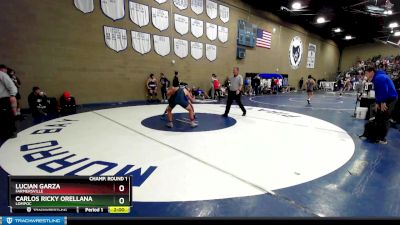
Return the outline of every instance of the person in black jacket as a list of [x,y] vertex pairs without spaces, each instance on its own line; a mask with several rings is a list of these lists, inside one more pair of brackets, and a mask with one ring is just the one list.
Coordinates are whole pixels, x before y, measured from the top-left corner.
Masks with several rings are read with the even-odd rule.
[[38,87],[34,87],[33,86],[32,91],[28,97],[28,101],[29,105],[32,115],[34,124],[37,124],[47,120],[48,112],[48,106],[47,97],[45,93]]
[[255,92],[255,95],[259,95],[261,91],[260,89],[261,81],[259,75],[256,75],[253,79],[252,83],[254,92]]
[[161,77],[160,79],[161,89],[162,100],[163,102],[167,102],[168,101],[167,98],[167,91],[170,85],[170,82],[164,74],[165,73],[160,73]]
[[178,75],[178,71],[175,71],[175,74],[173,80],[173,87],[179,87],[180,82],[179,79]]

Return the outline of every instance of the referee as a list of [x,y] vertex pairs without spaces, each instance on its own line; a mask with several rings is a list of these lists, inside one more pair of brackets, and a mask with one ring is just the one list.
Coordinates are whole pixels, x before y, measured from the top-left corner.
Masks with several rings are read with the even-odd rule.
[[14,114],[13,114],[11,102],[16,102],[15,96],[18,92],[17,88],[7,73],[7,67],[3,65],[0,65],[0,139],[5,140],[9,138],[16,138],[16,131]]
[[233,71],[233,76],[229,77],[230,85],[229,90],[227,103],[226,107],[225,112],[222,116],[224,117],[228,117],[228,116],[233,100],[235,100],[241,109],[243,113],[242,116],[246,116],[246,110],[243,105],[241,101],[241,90],[243,86],[243,78],[239,73],[239,68],[234,66]]

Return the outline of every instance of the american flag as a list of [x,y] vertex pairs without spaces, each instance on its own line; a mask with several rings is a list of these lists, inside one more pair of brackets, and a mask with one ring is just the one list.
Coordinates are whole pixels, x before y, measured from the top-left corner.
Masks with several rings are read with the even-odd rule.
[[257,35],[256,46],[259,47],[266,48],[270,49],[271,48],[271,44],[272,34],[269,32],[261,29],[257,29]]

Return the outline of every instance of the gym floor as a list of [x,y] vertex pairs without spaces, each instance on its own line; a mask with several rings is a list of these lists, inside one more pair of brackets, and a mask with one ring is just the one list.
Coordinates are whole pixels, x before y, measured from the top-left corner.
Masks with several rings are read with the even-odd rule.
[[[143,102],[131,102],[82,106],[78,114],[52,120],[33,126],[30,116],[18,123],[19,136],[2,144],[0,148],[0,193],[7,193],[7,175],[112,175],[131,174],[134,180],[132,189],[133,207],[129,216],[143,217],[400,217],[400,174],[400,149],[400,131],[396,128],[391,128],[387,137],[388,145],[377,144],[359,139],[366,121],[354,118],[356,95],[348,94],[340,97],[333,93],[317,92],[309,106],[306,101],[306,92],[259,96],[241,97],[248,113],[242,118],[240,109],[233,105],[228,119],[221,117],[225,106],[225,99],[218,103],[210,102],[198,103],[194,105],[199,126],[193,129],[189,126],[186,112],[178,106],[174,111],[174,128],[165,128],[165,120],[161,116],[167,104],[150,104]],[[7,194],[0,196],[0,214],[9,215]]]

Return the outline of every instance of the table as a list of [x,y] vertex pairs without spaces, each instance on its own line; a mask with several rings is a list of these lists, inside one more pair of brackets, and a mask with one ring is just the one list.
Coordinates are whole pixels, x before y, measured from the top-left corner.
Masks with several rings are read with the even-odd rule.
[[334,91],[334,86],[336,82],[322,81],[321,80],[319,87],[321,89],[325,90],[325,91],[329,90]]

